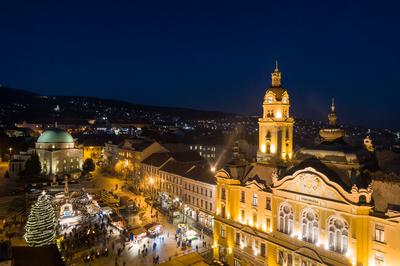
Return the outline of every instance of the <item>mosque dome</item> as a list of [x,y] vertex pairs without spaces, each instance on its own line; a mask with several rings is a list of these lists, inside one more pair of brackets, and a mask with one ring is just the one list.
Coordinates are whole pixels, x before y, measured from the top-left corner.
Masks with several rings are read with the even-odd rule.
[[48,129],[43,132],[39,137],[37,141],[37,143],[74,143],[73,137],[67,132],[64,130],[56,128],[51,128],[53,129]]

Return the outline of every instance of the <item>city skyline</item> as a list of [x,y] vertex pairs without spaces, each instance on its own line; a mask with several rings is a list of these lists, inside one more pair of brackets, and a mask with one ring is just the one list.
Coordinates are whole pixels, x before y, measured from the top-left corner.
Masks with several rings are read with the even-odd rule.
[[400,260],[400,136],[398,99],[400,95],[400,66],[399,3],[339,0],[332,2],[267,1],[246,3],[237,1],[117,1],[45,2],[20,0],[3,3],[0,7],[0,140],[0,251],[1,265],[30,266],[104,265],[127,266],[159,265],[236,266],[386,266],[397,265]]
[[[212,110],[251,115],[259,115],[258,104],[270,82],[269,75],[274,66],[275,60],[279,61],[283,85],[292,91],[293,112],[296,117],[324,120],[332,96],[336,99],[339,122],[370,127],[393,128],[399,114],[396,105],[399,68],[396,64],[400,56],[397,47],[400,41],[395,32],[399,22],[394,11],[396,6],[338,2],[327,6],[320,4],[305,6],[293,4],[286,7],[273,2],[247,6],[216,4],[211,8],[205,4],[190,3],[169,6],[161,3],[154,7],[141,3],[129,3],[112,6],[102,3],[85,3],[78,7],[61,3],[45,4],[33,4],[22,2],[22,10],[10,2],[4,5],[3,25],[0,30],[10,40],[1,44],[0,54],[4,60],[0,69],[0,81],[3,85],[47,95],[77,95],[126,100],[133,103]],[[377,91],[383,95],[375,97]]]

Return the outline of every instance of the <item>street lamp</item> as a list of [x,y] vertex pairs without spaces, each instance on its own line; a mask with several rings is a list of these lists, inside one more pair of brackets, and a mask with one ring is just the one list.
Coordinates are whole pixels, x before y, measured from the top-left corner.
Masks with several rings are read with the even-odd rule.
[[12,150],[12,147],[9,147],[9,160],[11,161],[12,158],[11,157],[13,148]]

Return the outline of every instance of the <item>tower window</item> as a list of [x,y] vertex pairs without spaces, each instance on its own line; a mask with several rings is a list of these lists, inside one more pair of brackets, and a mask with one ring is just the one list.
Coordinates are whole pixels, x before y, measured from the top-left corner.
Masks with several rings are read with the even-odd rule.
[[272,104],[273,103],[273,99],[270,95],[267,100],[268,104]]

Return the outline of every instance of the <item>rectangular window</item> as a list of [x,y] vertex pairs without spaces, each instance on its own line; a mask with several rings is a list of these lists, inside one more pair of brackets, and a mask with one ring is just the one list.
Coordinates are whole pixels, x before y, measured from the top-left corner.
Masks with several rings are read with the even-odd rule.
[[241,219],[244,224],[245,220],[245,210],[243,210],[245,209],[241,210]]
[[212,203],[210,201],[210,209],[212,212]]
[[224,226],[221,226],[220,234],[221,238],[225,238],[225,230]]
[[254,242],[254,250],[256,253],[257,254],[259,250],[259,243],[257,239],[255,239]]
[[256,193],[254,193],[253,196],[253,206],[257,207],[258,205],[258,198]]
[[266,208],[267,210],[271,210],[271,199],[272,198],[268,197],[266,199]]
[[385,258],[383,253],[381,252],[375,252],[374,258],[375,264],[375,266],[384,266],[385,264]]
[[288,261],[287,265],[290,266],[294,265],[293,264],[293,256],[290,254],[288,254]]
[[245,203],[245,191],[241,191],[241,197],[240,201],[243,203]]
[[385,239],[384,241],[384,227],[381,225],[375,225],[375,241],[379,242],[384,243]]
[[235,243],[236,245],[240,245],[240,233],[238,232],[237,231],[236,236]]
[[265,243],[261,243],[260,250],[260,255],[265,258],[266,256],[266,244]]
[[283,265],[285,260],[283,251],[279,251],[278,256],[278,265]]

